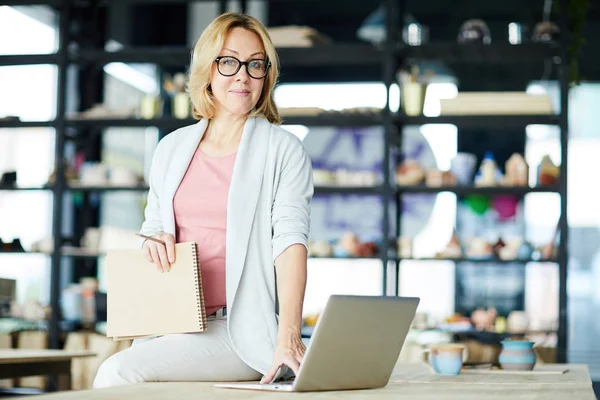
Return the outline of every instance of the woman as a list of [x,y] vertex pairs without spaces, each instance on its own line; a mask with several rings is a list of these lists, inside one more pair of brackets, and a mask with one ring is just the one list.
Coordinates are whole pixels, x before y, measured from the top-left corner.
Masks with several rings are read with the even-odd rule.
[[101,365],[94,383],[96,388],[148,381],[217,381],[258,380],[270,382],[298,369],[305,350],[300,334],[306,275],[309,204],[313,194],[311,163],[300,141],[276,125],[281,122],[273,98],[273,91],[278,75],[277,55],[265,27],[254,18],[229,12],[219,17],[208,26],[194,47],[188,87],[198,124],[179,129],[164,138],[155,151],[150,173],[150,187],[142,233],[163,240],[167,246],[151,241],[142,242],[143,251],[162,273],[168,273],[171,263],[175,261],[174,246],[176,242],[197,241],[203,281],[207,314],[211,314],[206,333],[169,335],[147,340],[136,340],[133,346],[109,358]]

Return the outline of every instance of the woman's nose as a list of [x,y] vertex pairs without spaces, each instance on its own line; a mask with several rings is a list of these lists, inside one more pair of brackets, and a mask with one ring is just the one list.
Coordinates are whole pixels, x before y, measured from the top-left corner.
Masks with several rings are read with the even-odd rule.
[[244,81],[246,81],[249,79],[249,75],[246,69],[246,65],[242,65],[240,69],[236,75],[235,74],[236,80]]

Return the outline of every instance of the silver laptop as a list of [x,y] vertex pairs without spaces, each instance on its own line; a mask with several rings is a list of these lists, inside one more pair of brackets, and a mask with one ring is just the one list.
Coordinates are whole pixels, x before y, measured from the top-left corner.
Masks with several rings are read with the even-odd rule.
[[226,388],[297,392],[378,388],[384,386],[388,383],[416,311],[419,302],[419,298],[333,295],[329,299],[325,308],[318,321],[295,380],[267,384],[253,383],[219,383],[214,386]]

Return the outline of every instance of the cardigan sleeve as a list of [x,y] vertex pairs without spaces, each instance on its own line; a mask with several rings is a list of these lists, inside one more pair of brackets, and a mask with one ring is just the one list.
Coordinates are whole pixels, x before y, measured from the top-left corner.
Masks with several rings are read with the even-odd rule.
[[303,244],[308,250],[308,241],[310,225],[310,202],[314,192],[312,166],[309,156],[301,143],[294,138],[294,146],[287,146],[281,155],[282,162],[279,172],[276,176],[276,188],[272,208],[272,233],[273,261],[289,247],[295,244]]
[[[161,145],[160,142],[154,153],[151,164],[149,175],[149,189],[147,199],[147,204],[144,211],[145,219],[141,226],[140,233],[150,236],[163,231],[160,209],[160,203],[158,193],[160,193],[160,181],[159,176],[161,167],[165,168],[164,165],[160,160],[160,151]],[[139,242],[140,247],[144,244],[145,239],[141,238]]]

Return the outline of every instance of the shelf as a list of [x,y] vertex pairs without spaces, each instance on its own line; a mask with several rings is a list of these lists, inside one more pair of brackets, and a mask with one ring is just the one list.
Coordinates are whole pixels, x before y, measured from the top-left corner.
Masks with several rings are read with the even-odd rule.
[[20,187],[6,186],[0,185],[0,191],[50,191],[53,189],[49,187]]
[[[362,82],[381,81],[381,74],[384,52],[376,47],[369,44],[356,43],[358,44],[339,44],[319,46],[307,48],[278,48],[277,50],[281,66],[279,79],[279,83],[308,82]],[[191,49],[183,46],[173,46],[169,47],[141,47],[112,52],[92,49],[88,50],[84,49],[70,55],[70,60],[75,63],[101,65],[113,62],[134,63],[149,63],[169,67],[187,69],[191,61]]]
[[559,187],[504,187],[500,186],[490,187],[463,187],[459,186],[443,187],[411,186],[396,187],[398,194],[407,193],[416,193],[435,194],[443,192],[451,192],[460,195],[525,195],[531,193],[559,193]]
[[[84,258],[96,258],[101,257],[105,255],[105,253],[91,252],[84,249],[72,246],[64,246],[61,250],[61,255],[69,257]],[[48,252],[36,251],[14,252],[0,251],[0,256],[8,254],[13,255],[17,254],[22,255],[39,255],[52,256],[53,252],[51,251]]]
[[[460,128],[468,128],[505,129],[516,127],[524,128],[528,125],[559,125],[559,115],[482,115],[480,116],[451,116],[429,117],[422,116],[412,117],[404,116],[395,118],[395,123],[403,125],[452,124]],[[283,124],[294,125],[317,126],[358,127],[378,126],[383,125],[383,115],[379,113],[325,113],[318,115],[310,115],[282,116]],[[152,119],[127,118],[85,119],[74,119],[66,120],[66,126],[76,128],[138,127],[140,128],[153,127],[166,130],[173,130],[199,122],[193,118],[183,119],[168,117]],[[54,121],[43,122],[0,122],[0,127],[21,127],[54,126]]]
[[[71,119],[66,121],[67,127],[80,128],[95,128],[99,129],[113,127],[137,127],[141,128],[150,127],[154,127],[165,130],[174,130],[186,126],[193,125],[199,121],[192,118],[184,119],[169,118],[143,119],[134,118],[112,119]],[[292,116],[282,117],[283,123],[290,125],[356,127],[375,126],[382,124],[382,115],[377,113],[367,114],[353,114],[330,113],[314,116]]]
[[11,66],[34,65],[57,64],[58,60],[58,54],[12,54],[10,55],[0,55],[0,66]]
[[[304,67],[340,65],[366,65],[381,64],[384,52],[371,44],[335,44],[309,47],[276,48],[282,69],[289,67]],[[77,54],[71,54],[71,60],[80,63],[93,62],[97,64],[102,64],[114,62],[135,63],[153,63],[168,66],[188,66],[191,60],[192,49],[184,46],[163,46],[159,47],[141,47],[111,52],[100,50],[82,50]]]
[[34,1],[28,0],[2,0],[1,5],[12,6],[25,6],[40,5],[44,5],[56,7],[61,6],[64,0],[32,0]]
[[0,119],[0,128],[26,128],[45,127],[49,127],[53,128],[57,125],[56,121],[21,121],[17,119],[8,119],[4,120]]
[[[143,4],[147,5],[152,4],[158,4],[162,5],[167,4],[186,4],[198,2],[198,3],[207,2],[213,2],[216,0],[120,0],[118,1],[127,4]],[[104,2],[112,0],[104,0]]]
[[[408,46],[398,52],[401,58],[442,60],[450,63],[459,62],[511,63],[533,61],[539,61],[558,56],[559,48],[557,44],[528,44],[512,45],[508,43],[496,43],[488,45],[476,44],[461,45],[457,43],[449,42],[447,43],[433,43],[421,46]],[[366,43],[339,43],[341,44],[323,45],[311,47],[276,48],[282,69],[297,67],[372,65],[382,65],[385,53],[383,49]],[[91,62],[101,64],[114,62],[135,63],[153,63],[168,66],[188,66],[191,60],[191,53],[192,49],[184,46],[169,46],[153,47],[147,46],[134,48],[111,52],[96,49],[84,50],[70,55],[71,61],[79,63]]]
[[[143,185],[145,186],[80,186],[68,185],[65,187],[65,191],[78,192],[115,192],[119,191],[142,192],[147,191],[150,187]],[[42,191],[40,190],[48,191],[52,191],[54,186],[47,185],[49,186],[37,187],[19,187],[17,188],[5,186],[0,186],[0,191]]]
[[[516,264],[537,263],[557,263],[557,260],[551,259],[546,260],[542,259],[536,260],[532,259],[522,260],[477,259],[461,258],[456,259],[426,258],[396,258],[397,261],[425,261],[429,262],[433,261],[442,262],[468,263],[485,264]],[[107,253],[93,252],[85,249],[72,246],[64,246],[61,250],[62,255],[67,257],[86,258],[93,258],[104,257]],[[380,255],[366,257],[329,257],[309,256],[308,259],[313,260],[353,261],[358,260],[381,260]],[[44,255],[51,256],[52,252],[12,251],[0,251],[0,255]],[[390,261],[394,260],[393,256]]]
[[[506,332],[500,333],[489,331],[478,331],[474,329],[470,330],[455,330],[432,327],[428,328],[422,329],[411,328],[411,331],[418,332],[422,332],[426,331],[433,332],[439,332],[458,335],[473,335],[483,337],[492,337],[503,338],[513,336],[536,335],[544,334],[547,335],[556,334],[556,330],[529,330],[525,332]],[[301,334],[302,338],[311,338],[315,328],[314,326],[303,325],[301,329]]]
[[449,261],[457,263],[466,263],[489,264],[511,264],[540,263],[557,263],[557,260],[551,259],[524,259],[506,260],[502,260],[495,258],[488,259],[470,258],[404,258],[397,258],[397,261],[443,261],[447,262]]
[[170,130],[174,130],[179,128],[197,123],[198,121],[192,118],[185,119],[169,118],[144,119],[138,118],[92,119],[70,119],[65,122],[68,127],[79,128],[100,128],[119,127],[138,127],[140,128],[155,127],[159,129]]
[[501,340],[505,338],[516,336],[541,335],[548,335],[557,334],[556,330],[530,330],[515,332],[506,331],[501,333],[493,331],[482,330],[478,330],[474,328],[464,330],[439,327],[429,327],[425,329],[415,329],[415,331],[422,332],[426,331],[433,332],[439,332],[456,335],[463,335],[475,337],[481,339],[493,340],[494,339]]
[[314,194],[381,194],[383,190],[382,186],[324,186],[314,186]]
[[528,125],[558,125],[561,118],[557,115],[455,115],[457,116],[448,115],[444,116],[435,117],[415,116],[416,117],[406,116],[398,117],[397,122],[404,125],[444,124],[450,124],[455,125],[459,128],[480,128],[500,130],[505,130],[511,128],[524,128]]
[[73,192],[120,192],[118,191],[127,192],[144,192],[149,190],[149,186],[68,186],[66,190]]
[[130,63],[148,63],[159,64],[165,66],[179,66],[182,68],[188,67],[191,59],[191,49],[183,46],[169,46],[149,47],[140,47],[133,49],[126,49],[111,52],[100,49],[81,50],[77,53],[70,54],[70,61],[81,64],[92,63],[97,65],[115,62]]
[[[145,192],[150,188],[147,186],[68,186],[64,189],[67,191],[76,192],[116,192],[121,191],[128,192]],[[35,187],[18,187],[0,186],[0,191],[53,191],[53,186]]]
[[444,42],[440,43],[431,43],[420,46],[406,46],[400,52],[400,56],[404,58],[426,60],[438,60],[450,63],[475,63],[506,64],[526,62],[537,62],[560,56],[560,48],[558,43],[530,43],[515,45],[508,43],[492,43],[488,45],[478,43],[468,44],[461,44],[454,42]]
[[[128,4],[162,4],[160,5],[169,4],[181,4],[209,2],[214,2],[217,0],[118,0],[121,2]],[[277,2],[282,3],[289,2],[287,3],[294,2],[292,3],[303,2],[313,2],[316,0],[267,0],[270,2]],[[104,0],[104,2],[110,1],[112,0]]]
[[329,257],[311,256],[308,257],[308,259],[321,260],[337,260],[344,261],[365,260],[380,260],[380,256],[376,255],[377,256],[361,257],[337,257],[333,256]]
[[51,255],[51,253],[44,252],[26,251],[0,251],[0,256],[5,255]]
[[71,246],[63,246],[61,249],[61,254],[64,256],[80,258],[96,258],[101,257],[105,255],[105,253],[93,252],[79,247]]
[[282,124],[294,125],[317,126],[355,127],[360,127],[377,126],[383,124],[383,118],[381,113],[360,114],[350,113],[345,114],[340,112],[341,113],[325,113],[313,116],[282,116],[283,121]]

